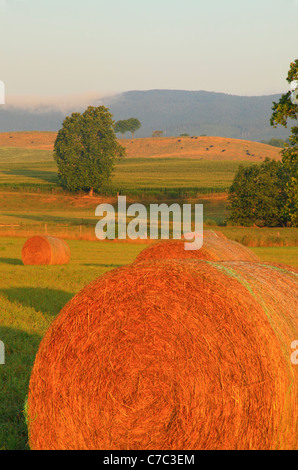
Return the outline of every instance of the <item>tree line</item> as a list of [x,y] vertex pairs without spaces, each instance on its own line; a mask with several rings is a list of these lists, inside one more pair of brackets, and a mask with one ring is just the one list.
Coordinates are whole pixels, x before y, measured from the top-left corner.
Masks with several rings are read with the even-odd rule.
[[[270,226],[298,226],[298,126],[291,126],[291,135],[281,151],[282,161],[276,161],[267,159],[260,165],[255,164],[248,167],[240,166],[229,192],[229,205],[230,215],[227,221],[243,225]],[[293,94],[289,91],[282,95],[278,103],[273,102],[272,113],[269,123],[274,127],[280,125],[287,127],[289,120],[298,121],[298,105],[290,99]],[[298,59],[291,63],[287,78],[288,83],[298,82]]]

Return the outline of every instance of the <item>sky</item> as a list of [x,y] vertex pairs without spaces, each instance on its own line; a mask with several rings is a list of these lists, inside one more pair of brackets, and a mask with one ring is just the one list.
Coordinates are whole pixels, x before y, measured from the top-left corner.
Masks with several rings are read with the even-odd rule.
[[286,79],[290,63],[298,57],[298,0],[72,0],[0,0],[0,78],[5,84],[7,103],[23,102],[29,104],[39,100],[54,102],[63,99],[66,103],[77,98],[87,101],[92,97],[105,96],[131,90],[172,89],[181,90],[202,90],[249,96],[287,92],[289,88]]

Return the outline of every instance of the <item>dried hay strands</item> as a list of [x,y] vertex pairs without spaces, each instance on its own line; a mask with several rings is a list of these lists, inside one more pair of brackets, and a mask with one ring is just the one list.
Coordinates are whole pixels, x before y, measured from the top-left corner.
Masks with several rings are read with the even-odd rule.
[[34,364],[30,381],[28,399],[29,443],[32,450],[56,449],[77,450],[139,450],[261,449],[297,449],[297,366],[291,363],[291,343],[297,336],[297,310],[298,278],[296,272],[268,265],[244,262],[218,262],[172,259],[140,262],[112,270],[85,287],[64,307],[43,338]]
[[22,249],[22,258],[24,265],[56,265],[67,264],[70,260],[70,251],[69,247],[63,240],[49,236],[33,236],[26,241]]
[[186,240],[173,239],[169,240],[163,240],[153,243],[140,252],[135,260],[136,262],[155,259],[196,259],[216,261],[242,261],[259,262],[259,259],[252,250],[237,242],[219,237],[203,237],[203,244],[201,248],[196,250],[186,250],[184,245]]

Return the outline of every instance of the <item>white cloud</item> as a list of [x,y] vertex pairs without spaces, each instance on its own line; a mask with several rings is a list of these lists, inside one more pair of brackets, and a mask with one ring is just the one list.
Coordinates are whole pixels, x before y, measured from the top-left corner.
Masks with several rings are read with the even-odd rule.
[[65,113],[75,111],[81,111],[87,108],[87,106],[97,106],[101,104],[101,100],[108,96],[97,92],[89,92],[87,93],[77,94],[62,96],[48,96],[26,95],[6,95],[6,108],[13,108],[24,109],[37,112],[42,111],[60,111]]

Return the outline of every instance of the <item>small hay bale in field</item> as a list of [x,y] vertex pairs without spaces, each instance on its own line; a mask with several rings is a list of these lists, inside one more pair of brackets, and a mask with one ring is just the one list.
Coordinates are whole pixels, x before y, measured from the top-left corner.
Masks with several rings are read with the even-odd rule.
[[40,345],[30,379],[28,398],[29,445],[32,450],[146,450],[297,449],[297,366],[291,363],[291,342],[297,338],[297,303],[298,285],[296,273],[267,265],[244,262],[213,262],[171,259],[136,263],[110,271],[84,288],[64,307],[47,332]]
[[151,244],[139,253],[135,260],[137,262],[153,259],[195,259],[215,261],[244,261],[259,262],[259,259],[255,253],[243,245],[237,242],[223,238],[209,237],[204,237],[202,248],[195,250],[185,250],[185,240],[162,240]]
[[49,236],[33,236],[27,240],[22,249],[22,258],[24,265],[54,265],[67,264],[70,260],[70,250],[67,244],[63,241],[59,239]]

